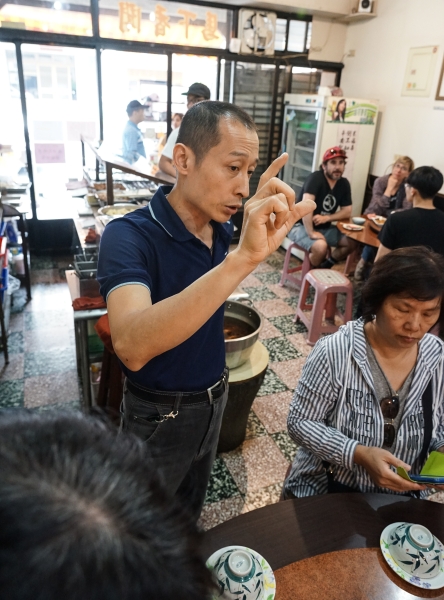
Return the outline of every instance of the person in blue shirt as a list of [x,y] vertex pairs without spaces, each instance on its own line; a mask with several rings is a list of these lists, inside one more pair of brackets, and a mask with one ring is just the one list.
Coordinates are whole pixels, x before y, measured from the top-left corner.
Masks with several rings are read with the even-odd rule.
[[126,162],[133,165],[141,156],[146,158],[146,154],[143,142],[143,137],[142,133],[138,127],[138,124],[145,120],[144,114],[145,106],[135,99],[128,104],[126,111],[128,115],[129,119],[123,132],[122,143],[122,156]]
[[295,204],[295,191],[275,177],[288,159],[287,153],[281,156],[262,174],[256,194],[245,204],[243,228],[238,246],[228,254],[233,228],[231,218],[242,205],[242,200],[249,195],[249,180],[259,160],[259,144],[256,126],[249,115],[237,106],[228,103],[208,101],[196,104],[185,114],[174,150],[174,161],[178,175],[176,185],[160,187],[148,206],[108,223],[102,236],[99,255],[98,276],[102,295],[106,299],[113,345],[126,377],[122,407],[122,429],[131,431],[146,441],[153,468],[159,470],[170,493],[177,496],[196,520],[200,515],[217,446],[222,417],[228,394],[223,327],[224,302],[242,281],[271,253],[277,249],[295,222],[314,209],[315,205],[310,199]]

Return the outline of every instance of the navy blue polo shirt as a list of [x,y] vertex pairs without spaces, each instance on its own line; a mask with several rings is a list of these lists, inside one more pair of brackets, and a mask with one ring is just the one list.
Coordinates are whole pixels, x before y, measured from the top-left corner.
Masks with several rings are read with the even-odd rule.
[[[227,254],[234,227],[230,221],[223,224],[212,222],[214,234],[213,252],[201,241],[188,231],[165,197],[171,190],[171,186],[161,186],[147,206],[110,222],[106,227],[101,240],[97,278],[102,296],[106,299],[111,291],[123,285],[138,284],[146,286],[150,291],[153,304],[179,293],[224,260]],[[136,372],[131,371],[121,363],[124,372],[133,383],[155,390],[170,391],[201,391],[213,385],[220,377],[225,366],[225,351],[223,331],[224,304],[222,305],[208,321],[190,338],[178,346],[150,360],[143,368]]]

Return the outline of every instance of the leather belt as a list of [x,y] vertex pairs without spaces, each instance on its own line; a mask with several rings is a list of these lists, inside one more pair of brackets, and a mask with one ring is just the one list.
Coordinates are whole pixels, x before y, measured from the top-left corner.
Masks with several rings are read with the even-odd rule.
[[226,368],[218,382],[204,391],[198,392],[162,392],[148,389],[135,384],[128,379],[126,381],[127,388],[136,398],[157,404],[163,404],[172,405],[180,396],[180,404],[192,404],[206,402],[212,403],[223,395],[226,389],[228,382],[228,369]]

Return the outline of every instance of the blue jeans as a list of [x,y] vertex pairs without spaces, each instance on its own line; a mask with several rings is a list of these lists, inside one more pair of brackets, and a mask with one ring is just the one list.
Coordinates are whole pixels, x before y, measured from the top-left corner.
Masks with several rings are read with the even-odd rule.
[[151,402],[137,397],[129,391],[125,381],[122,408],[122,416],[121,429],[135,434],[146,443],[151,465],[157,470],[168,493],[179,497],[181,503],[195,521],[199,518],[204,501],[213,463],[215,458],[222,418],[228,396],[228,383],[222,396],[210,403],[209,400],[192,404],[180,404],[176,407],[178,412],[177,416],[158,423],[162,415],[167,415],[172,412],[175,399],[172,395],[171,405]]
[[377,249],[372,246],[368,245],[365,245],[362,251],[362,255],[361,256],[363,260],[367,263],[373,263],[376,257],[377,251]]

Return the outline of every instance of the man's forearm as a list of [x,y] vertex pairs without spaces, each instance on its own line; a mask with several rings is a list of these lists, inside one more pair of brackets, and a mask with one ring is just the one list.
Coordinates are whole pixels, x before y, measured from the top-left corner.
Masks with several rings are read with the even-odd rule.
[[347,206],[330,215],[330,221],[337,221],[342,219],[346,219],[350,218],[352,212],[352,208],[351,206]]
[[175,178],[177,177],[176,169],[175,169],[171,160],[162,154],[159,160],[159,169],[165,173]]
[[108,305],[114,348],[121,361],[132,371],[137,371],[153,358],[183,343],[202,327],[240,283],[255,267],[244,260],[235,250],[222,263],[200,278],[180,293],[148,307],[129,312],[125,321],[113,322],[112,313],[119,310],[116,300],[122,301],[122,293],[130,293],[128,288],[113,298],[113,293],[109,296]]
[[311,213],[303,217],[302,221],[308,236],[310,236],[314,233],[313,218],[313,214]]

